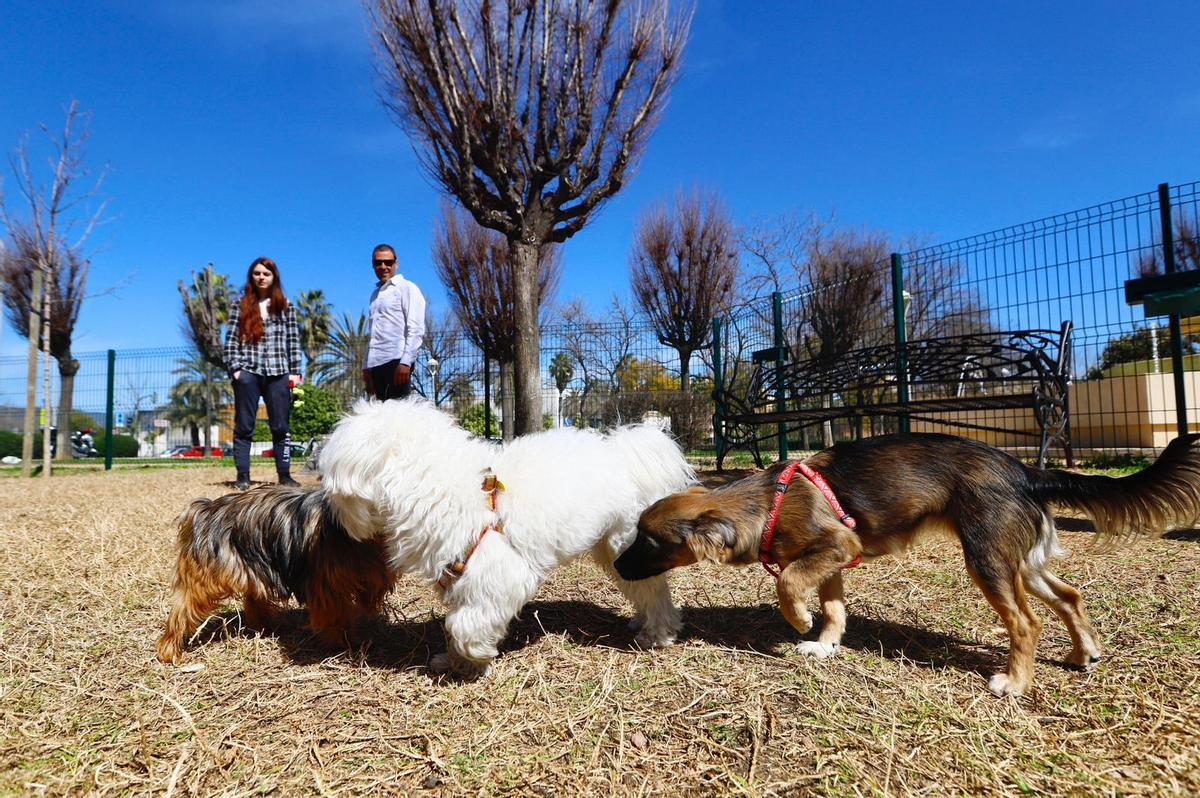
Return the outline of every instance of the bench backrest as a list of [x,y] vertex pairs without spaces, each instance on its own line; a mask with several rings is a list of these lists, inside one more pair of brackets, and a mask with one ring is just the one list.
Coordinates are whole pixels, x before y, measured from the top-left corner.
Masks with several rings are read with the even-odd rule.
[[[1059,330],[994,331],[915,340],[905,346],[910,399],[957,397],[1032,392],[1035,386],[1052,384],[1064,392],[1070,377],[1072,323],[1066,320]],[[872,396],[894,389],[897,382],[897,350],[894,344],[861,348],[829,361],[807,360],[785,363],[781,369],[774,363],[761,363],[753,370],[745,397],[734,398],[734,404],[752,412],[773,410],[780,379],[787,401],[804,403],[810,399],[839,397],[842,403],[874,403]]]

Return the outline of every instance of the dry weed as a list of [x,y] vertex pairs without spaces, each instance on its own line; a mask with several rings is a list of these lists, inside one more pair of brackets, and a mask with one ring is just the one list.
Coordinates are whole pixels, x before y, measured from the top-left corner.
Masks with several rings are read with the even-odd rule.
[[1075,556],[1061,563],[1062,575],[1082,588],[1108,654],[1099,671],[1081,676],[1058,664],[1070,646],[1061,624],[1047,617],[1032,696],[999,701],[986,692],[983,675],[1002,665],[1007,642],[1000,624],[967,578],[956,546],[932,544],[907,557],[872,563],[847,574],[851,622],[844,652],[829,662],[807,661],[789,653],[796,637],[774,607],[773,583],[759,570],[694,569],[673,577],[687,627],[679,646],[646,653],[632,648],[624,601],[591,564],[579,562],[557,573],[519,617],[489,680],[466,685],[433,677],[423,663],[444,644],[437,608],[426,586],[402,579],[367,647],[332,655],[312,647],[296,610],[278,638],[243,634],[235,607],[208,621],[180,669],[156,663],[153,644],[162,626],[175,516],[192,497],[225,492],[226,470],[193,469],[0,480],[0,793],[222,795],[275,794],[759,795],[1200,794],[1200,625],[1195,608],[1200,589],[1200,549],[1195,540],[1161,540],[1099,553],[1084,532],[1063,533]]

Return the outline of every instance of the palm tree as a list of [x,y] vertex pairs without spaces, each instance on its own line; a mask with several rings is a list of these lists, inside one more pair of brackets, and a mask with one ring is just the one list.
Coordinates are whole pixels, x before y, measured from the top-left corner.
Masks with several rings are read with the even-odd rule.
[[[178,288],[183,304],[184,318],[180,328],[195,350],[197,363],[203,362],[205,366],[195,370],[206,382],[207,397],[203,404],[212,411],[219,404],[215,394],[217,382],[223,382],[226,369],[222,344],[223,327],[228,321],[234,299],[229,278],[214,271],[210,262],[201,273],[193,273],[191,286],[186,285],[182,280],[178,282]],[[215,419],[210,415],[204,422],[206,457],[214,443],[209,438]]]
[[[223,369],[211,363],[197,351],[193,351],[191,357],[178,359],[177,366],[172,372],[180,377],[171,390],[166,416],[172,423],[187,426],[190,431],[192,445],[200,445],[200,429],[211,422],[212,418],[232,402],[232,389]],[[214,444],[210,441],[205,448]]]
[[310,376],[313,382],[328,385],[346,406],[366,392],[361,374],[366,358],[369,341],[368,322],[365,314],[361,310],[356,322],[347,314],[334,321],[327,342],[317,357],[310,365]]
[[294,305],[299,328],[300,344],[310,371],[329,339],[332,322],[331,308],[320,289],[300,292]]

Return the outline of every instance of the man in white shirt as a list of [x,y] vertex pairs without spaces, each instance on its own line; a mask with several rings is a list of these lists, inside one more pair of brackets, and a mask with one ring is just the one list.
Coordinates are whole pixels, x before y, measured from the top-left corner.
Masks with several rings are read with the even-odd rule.
[[370,297],[369,310],[370,335],[366,360],[363,366],[363,378],[368,394],[382,400],[406,397],[411,392],[411,374],[425,331],[425,299],[416,285],[397,274],[397,261],[394,247],[381,243],[373,249],[372,264],[378,282]]

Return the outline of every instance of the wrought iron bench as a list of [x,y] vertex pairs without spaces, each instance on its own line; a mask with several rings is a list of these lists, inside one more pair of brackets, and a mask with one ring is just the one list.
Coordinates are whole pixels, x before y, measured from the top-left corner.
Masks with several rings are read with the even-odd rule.
[[[761,444],[778,440],[782,429],[788,434],[836,419],[897,418],[896,428],[907,428],[906,420],[1038,439],[1038,465],[1044,465],[1048,449],[1056,443],[1062,447],[1068,465],[1074,465],[1070,439],[1068,394],[1070,382],[1072,323],[1065,320],[1060,329],[977,333],[910,341],[904,346],[906,386],[900,384],[896,344],[860,348],[828,362],[812,360],[778,363],[774,349],[768,350],[770,359],[759,357],[743,392],[720,391],[716,420],[718,470],[729,450],[749,449],[760,468],[763,464]],[[945,416],[963,411],[996,411],[1031,408],[1037,431]]]

